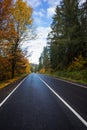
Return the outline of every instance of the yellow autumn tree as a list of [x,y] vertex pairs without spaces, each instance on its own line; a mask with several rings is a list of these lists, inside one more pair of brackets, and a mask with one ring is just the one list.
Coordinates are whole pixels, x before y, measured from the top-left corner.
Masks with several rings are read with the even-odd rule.
[[27,58],[25,64],[26,62],[25,66],[26,65],[25,73],[27,74],[30,74],[31,72],[31,66],[28,60]]
[[[16,76],[19,72],[19,74],[25,73],[26,69],[26,64],[27,64],[23,54],[22,53],[21,46],[21,42],[22,42],[26,39],[27,35],[29,38],[27,29],[28,31],[31,27],[32,23],[32,9],[27,3],[22,0],[16,0],[16,2],[12,2],[15,0],[4,0],[0,1],[0,79],[3,79],[4,76],[4,79],[13,78],[14,78],[14,73]],[[7,64],[4,64],[5,63]]]
[[87,64],[86,58],[85,60],[83,56],[82,58],[82,55],[77,56],[79,57],[75,57],[73,62],[72,63],[68,68],[68,70],[79,70],[84,69],[85,65],[86,64]]
[[14,8],[12,12],[13,18],[14,22],[13,20],[15,27],[16,31],[18,34],[18,38],[21,39],[26,31],[26,30],[29,24],[30,26],[32,23],[32,8],[29,6],[28,6],[26,2],[23,2],[23,0],[17,0],[14,6]]
[[9,29],[8,25],[11,19],[11,13],[13,6],[13,0],[1,0],[0,3],[0,43],[4,38],[5,40],[8,36]]
[[[11,22],[12,18],[11,16],[13,5],[13,0],[0,0],[0,78],[1,82],[3,80],[5,80],[11,77],[11,70],[10,63],[8,59],[8,50],[10,49],[8,49],[10,46],[9,40],[8,40],[10,35],[11,36],[12,36],[12,31],[11,33],[12,28],[9,26]],[[9,33],[10,31],[10,34]]]
[[29,29],[29,28],[32,23],[32,8],[28,5],[27,4],[27,3],[22,0],[17,0],[15,4],[14,5],[14,9],[13,7],[12,14],[13,20],[12,22],[14,26],[16,33],[17,34],[15,38],[14,36],[12,40],[11,52],[12,58],[11,62],[12,64],[11,63],[12,67],[12,79],[14,76],[16,64],[16,54],[17,50],[20,46],[21,42],[25,39],[26,39],[27,33],[27,29]]
[[15,74],[17,76],[23,74],[29,74],[30,72],[30,64],[28,60],[25,56],[23,52],[19,49],[18,48],[16,55],[16,61]]
[[46,72],[45,68],[42,68],[40,71],[40,73],[44,74]]

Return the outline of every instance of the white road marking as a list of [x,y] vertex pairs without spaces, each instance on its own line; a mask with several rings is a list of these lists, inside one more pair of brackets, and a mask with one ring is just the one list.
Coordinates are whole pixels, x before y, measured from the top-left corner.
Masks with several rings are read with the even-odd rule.
[[87,86],[76,83],[75,83],[65,80],[57,78],[53,78],[64,82],[78,86],[82,88],[83,88],[87,89]]
[[[83,88],[87,89],[87,86],[79,84],[80,83],[76,83],[66,80],[54,77],[51,78],[58,80],[71,84],[78,86],[82,88]],[[46,76],[47,76],[47,75],[46,74]]]
[[24,81],[27,77],[25,77],[17,86],[5,99],[0,103],[0,107],[2,107],[2,106],[7,100],[14,92]]
[[65,105],[66,106],[68,107],[70,111],[72,111],[77,118],[87,127],[87,121],[83,119],[80,115],[80,114],[77,113],[68,103],[55,92],[46,82],[39,77],[40,80],[53,92]]

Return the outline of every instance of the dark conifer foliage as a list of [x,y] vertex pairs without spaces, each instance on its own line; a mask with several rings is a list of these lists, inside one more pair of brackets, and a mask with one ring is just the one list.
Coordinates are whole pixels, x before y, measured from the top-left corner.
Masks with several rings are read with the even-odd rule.
[[68,68],[73,62],[75,58],[77,58],[81,55],[86,61],[87,59],[87,1],[81,4],[79,0],[61,0],[60,5],[56,6],[55,13],[55,14],[53,17],[52,23],[51,25],[51,29],[52,31],[48,34],[47,43],[48,47],[49,45],[49,49],[50,67],[54,70],[56,70]]

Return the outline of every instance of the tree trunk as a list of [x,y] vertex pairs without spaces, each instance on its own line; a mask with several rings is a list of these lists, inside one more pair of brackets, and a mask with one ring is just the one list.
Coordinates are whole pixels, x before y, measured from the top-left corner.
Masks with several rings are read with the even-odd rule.
[[12,69],[11,78],[13,79],[14,78],[15,70],[15,60],[13,58],[12,63]]

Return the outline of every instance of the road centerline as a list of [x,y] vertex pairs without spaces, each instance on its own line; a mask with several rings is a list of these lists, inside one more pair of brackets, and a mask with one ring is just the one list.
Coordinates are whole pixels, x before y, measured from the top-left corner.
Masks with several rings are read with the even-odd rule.
[[79,113],[76,112],[68,103],[55,92],[43,79],[39,77],[39,78],[51,91],[52,92],[59,98],[57,99],[60,99],[63,103],[66,107],[67,105],[67,108],[80,120],[87,128],[87,121],[82,118]]

